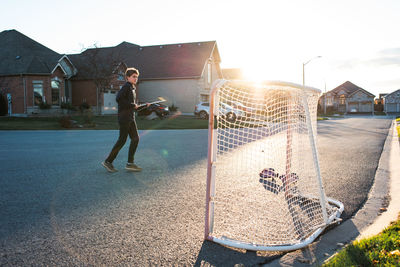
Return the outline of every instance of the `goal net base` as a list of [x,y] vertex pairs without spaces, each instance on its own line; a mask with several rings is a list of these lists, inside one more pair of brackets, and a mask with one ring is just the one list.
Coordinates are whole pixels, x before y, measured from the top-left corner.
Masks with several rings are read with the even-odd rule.
[[258,250],[279,251],[294,250],[308,245],[330,224],[337,222],[343,210],[343,204],[325,196],[319,165],[316,144],[316,117],[317,103],[320,91],[316,89],[286,82],[266,82],[259,84],[243,81],[218,80],[213,86],[210,97],[210,105],[205,228],[205,238],[224,245],[249,250]]

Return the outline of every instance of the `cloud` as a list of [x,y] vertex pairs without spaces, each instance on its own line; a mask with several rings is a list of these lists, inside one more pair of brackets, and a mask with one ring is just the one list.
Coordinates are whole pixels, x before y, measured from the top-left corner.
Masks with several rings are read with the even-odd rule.
[[399,79],[385,80],[381,80],[373,82],[372,81],[372,85],[376,87],[377,88],[385,88],[386,92],[386,93],[390,93],[395,90],[400,89],[400,77]]
[[396,47],[398,48],[389,48],[382,50],[378,52],[376,57],[366,62],[367,64],[371,64],[377,66],[386,66],[390,65],[399,66],[400,68],[400,47]]
[[355,69],[361,67],[376,67],[389,66],[400,67],[400,47],[396,48],[390,48],[384,49],[378,52],[370,58],[352,58],[345,60],[337,61],[333,64],[338,68],[344,70]]
[[375,58],[367,62],[367,63],[378,66],[383,66],[392,65],[399,66],[400,68],[400,55],[396,56],[384,57]]
[[364,61],[360,59],[356,58],[351,58],[353,59],[342,60],[334,62],[333,65],[337,67],[336,68],[343,70],[347,70],[356,68],[361,65],[364,64]]
[[389,55],[394,56],[392,55],[399,56],[400,54],[400,47],[398,48],[388,48],[380,51],[379,54],[385,55],[385,56]]

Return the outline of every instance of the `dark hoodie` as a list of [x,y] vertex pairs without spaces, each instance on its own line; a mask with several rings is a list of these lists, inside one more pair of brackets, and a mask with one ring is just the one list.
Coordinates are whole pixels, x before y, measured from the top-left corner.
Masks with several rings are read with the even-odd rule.
[[136,88],[132,86],[132,84],[128,82],[126,82],[117,94],[116,99],[118,103],[118,120],[120,124],[123,123],[128,123],[132,121],[135,121],[134,112],[135,111],[134,104],[136,104]]

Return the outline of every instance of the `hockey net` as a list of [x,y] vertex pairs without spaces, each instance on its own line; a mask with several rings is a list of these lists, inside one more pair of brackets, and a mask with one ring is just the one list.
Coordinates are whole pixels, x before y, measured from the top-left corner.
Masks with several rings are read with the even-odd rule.
[[340,202],[326,197],[323,188],[316,147],[316,118],[319,90],[290,83],[278,82],[265,82],[261,84],[239,81],[218,80],[212,87],[210,109],[206,209],[205,238],[225,245],[252,250],[292,250],[308,245],[321,233],[326,226],[338,220],[344,207]]

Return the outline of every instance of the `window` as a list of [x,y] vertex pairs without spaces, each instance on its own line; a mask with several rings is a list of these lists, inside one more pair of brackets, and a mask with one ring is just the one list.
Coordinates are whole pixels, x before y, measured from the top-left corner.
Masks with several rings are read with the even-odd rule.
[[38,106],[45,100],[43,90],[43,82],[41,81],[33,81],[33,85],[34,99],[34,106]]
[[124,73],[120,70],[118,73],[118,75],[117,80],[122,81],[124,81]]
[[327,97],[326,100],[326,105],[329,106],[333,105],[332,102],[332,98],[331,97]]
[[344,95],[340,95],[340,103],[341,105],[345,105],[345,96]]
[[209,95],[202,95],[204,94],[200,95],[200,101],[203,102],[208,102],[209,100]]
[[60,82],[56,80],[52,80],[51,82],[52,92],[52,105],[60,105]]
[[212,73],[211,70],[211,63],[208,63],[208,66],[207,79],[208,84],[211,84]]

